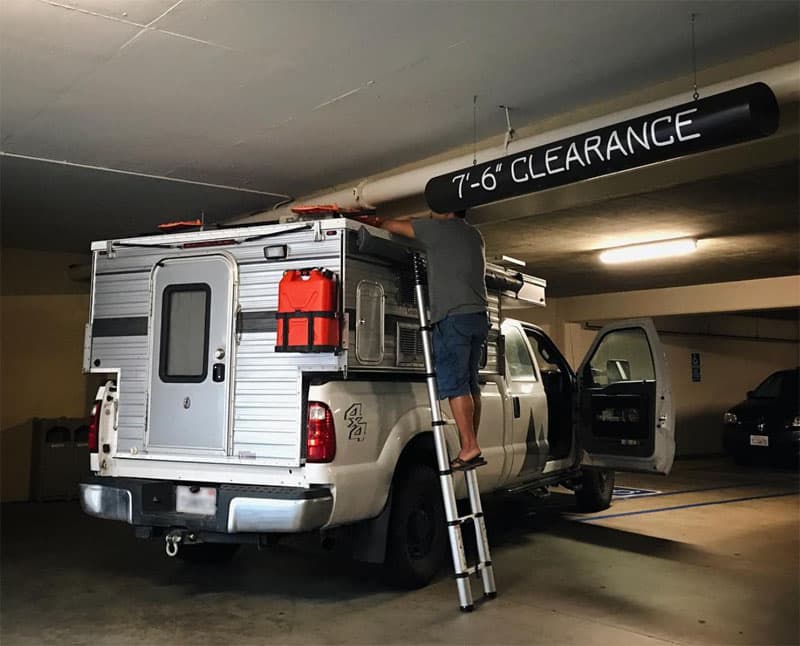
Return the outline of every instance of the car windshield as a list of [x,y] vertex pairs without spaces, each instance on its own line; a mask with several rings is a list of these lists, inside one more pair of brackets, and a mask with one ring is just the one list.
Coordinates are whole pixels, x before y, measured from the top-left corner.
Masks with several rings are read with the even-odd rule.
[[771,399],[780,398],[784,379],[787,376],[783,373],[774,373],[768,377],[755,389],[751,393],[752,398],[765,399]]

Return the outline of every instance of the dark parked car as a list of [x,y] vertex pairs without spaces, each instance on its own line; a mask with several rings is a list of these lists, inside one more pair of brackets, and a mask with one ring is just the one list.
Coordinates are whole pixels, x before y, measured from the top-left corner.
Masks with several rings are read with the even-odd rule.
[[756,456],[767,456],[777,461],[790,461],[796,464],[800,455],[800,367],[776,372],[767,377],[758,387],[747,393],[747,398],[724,414],[724,449],[740,463],[746,463]]

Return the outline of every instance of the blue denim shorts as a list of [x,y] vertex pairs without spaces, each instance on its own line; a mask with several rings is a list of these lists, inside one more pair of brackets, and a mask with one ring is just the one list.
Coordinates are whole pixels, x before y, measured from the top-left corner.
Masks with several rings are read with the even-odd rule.
[[434,360],[439,399],[479,393],[478,375],[484,345],[487,339],[489,327],[487,312],[449,315],[434,325],[433,336]]

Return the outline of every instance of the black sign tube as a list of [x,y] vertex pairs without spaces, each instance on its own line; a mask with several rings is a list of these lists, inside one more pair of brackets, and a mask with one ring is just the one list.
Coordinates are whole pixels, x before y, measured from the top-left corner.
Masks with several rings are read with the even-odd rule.
[[779,120],[778,103],[771,89],[765,83],[756,83],[578,135],[432,178],[426,185],[425,198],[431,210],[441,213],[466,209],[575,182],[768,136],[777,131]]

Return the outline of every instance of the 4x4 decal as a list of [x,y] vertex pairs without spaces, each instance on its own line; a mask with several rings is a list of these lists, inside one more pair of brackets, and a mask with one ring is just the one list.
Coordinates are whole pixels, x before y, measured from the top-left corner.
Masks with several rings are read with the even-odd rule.
[[362,403],[354,403],[344,412],[344,418],[347,423],[348,435],[348,440],[355,440],[359,442],[365,439],[366,431],[366,422],[363,421],[362,408]]

